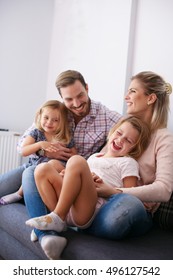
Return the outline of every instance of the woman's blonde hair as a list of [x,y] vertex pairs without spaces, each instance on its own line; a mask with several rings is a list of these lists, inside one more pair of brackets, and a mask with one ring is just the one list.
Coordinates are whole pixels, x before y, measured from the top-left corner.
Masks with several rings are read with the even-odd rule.
[[134,128],[138,131],[139,135],[137,142],[134,145],[128,154],[128,156],[129,156],[135,159],[138,159],[142,154],[147,147],[149,143],[150,139],[150,130],[149,126],[140,119],[138,117],[132,116],[128,116],[128,117],[121,119],[118,123],[113,126],[108,135],[108,141],[110,137],[123,123],[127,122],[131,124],[133,128]]
[[144,89],[144,94],[149,96],[149,95],[154,93],[155,94],[157,98],[153,105],[153,114],[150,126],[151,126],[151,130],[155,130],[159,128],[163,128],[167,127],[169,108],[169,96],[172,92],[172,88],[170,84],[165,82],[163,78],[157,74],[153,72],[149,71],[143,71],[132,77],[131,80],[137,79],[141,84]]
[[55,139],[64,143],[64,144],[68,144],[69,143],[71,138],[71,134],[69,129],[68,120],[68,113],[67,109],[63,103],[57,100],[49,100],[42,105],[37,112],[35,118],[35,124],[38,129],[42,131],[44,131],[41,126],[40,119],[41,121],[41,116],[45,108],[50,108],[54,110],[56,110],[60,113],[59,116],[59,125],[56,132],[55,133]]

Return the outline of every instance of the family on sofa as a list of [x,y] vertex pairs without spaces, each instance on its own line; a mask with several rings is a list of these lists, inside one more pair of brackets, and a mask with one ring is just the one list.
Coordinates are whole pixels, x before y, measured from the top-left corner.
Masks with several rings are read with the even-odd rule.
[[[143,235],[153,228],[153,217],[157,216],[161,208],[165,204],[170,200],[173,189],[173,177],[172,173],[173,153],[173,135],[167,129],[167,124],[169,105],[169,96],[172,91],[170,84],[166,83],[163,78],[155,73],[149,71],[145,71],[133,76],[127,93],[125,99],[127,106],[127,115],[133,116],[145,123],[149,125],[151,133],[149,140],[149,144],[138,160],[140,177],[140,182],[136,188],[134,182],[128,186],[118,187],[106,184],[103,177],[93,174],[95,182],[98,197],[104,199],[104,201],[99,210],[94,216],[91,224],[86,229],[82,229],[83,232],[99,237],[116,240],[127,237]],[[53,195],[51,200],[43,197],[46,189],[46,183],[51,180],[51,186],[56,186],[60,177],[57,171],[62,172],[61,178],[66,181],[66,171],[59,170],[56,165],[58,161],[53,160],[39,165],[31,164],[25,166],[21,166],[14,171],[0,176],[0,186],[1,204],[7,204],[15,201],[15,195],[21,185],[23,190],[25,203],[30,219],[27,224],[34,226],[31,236],[33,241],[39,241],[42,249],[49,259],[58,259],[67,243],[66,238],[54,228],[48,226],[52,221],[56,224],[57,215],[54,211],[57,201]],[[68,110],[68,125],[74,141],[77,154],[86,159],[92,154],[97,153],[105,145],[110,129],[123,118],[119,113],[111,111],[101,104],[90,99],[88,95],[88,86],[83,77],[79,72],[73,70],[69,70],[60,74],[56,81],[56,86],[65,106]],[[53,143],[46,138],[49,143],[49,150],[42,146],[37,146],[33,153],[37,152],[38,156],[57,159],[60,161],[67,161],[70,157],[69,166],[73,157],[74,151],[63,143]],[[125,132],[121,129],[117,131],[122,142],[114,142],[119,150],[121,150],[125,142],[131,144],[137,144],[127,137],[120,136]],[[24,142],[33,126],[24,135],[19,145],[22,152]],[[39,183],[39,194],[36,186],[39,178],[43,178],[43,182]],[[72,211],[72,219],[76,221],[76,212]],[[129,174],[129,180],[135,174]],[[95,206],[92,205],[92,214]],[[64,222],[65,217],[59,222]],[[58,117],[56,116],[55,120],[58,121]],[[51,216],[47,215],[51,211]],[[39,216],[44,216],[44,220]]]

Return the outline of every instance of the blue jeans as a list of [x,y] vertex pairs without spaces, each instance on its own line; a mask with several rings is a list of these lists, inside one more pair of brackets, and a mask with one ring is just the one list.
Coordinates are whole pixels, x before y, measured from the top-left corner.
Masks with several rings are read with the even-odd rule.
[[[49,212],[47,208],[43,202],[38,192],[35,182],[34,175],[34,171],[36,167],[37,166],[29,166],[23,173],[22,180],[22,184],[24,195],[24,199],[28,213],[30,218],[36,217],[48,214]],[[57,232],[53,231],[47,231],[35,229],[34,230],[39,240],[45,235],[59,235]]]
[[111,196],[107,203],[102,207],[96,216],[92,224],[89,228],[83,231],[99,237],[117,240],[118,239],[122,239],[128,236],[139,236],[144,234],[150,230],[153,225],[152,216],[151,214],[147,212],[142,203],[139,199],[131,195],[125,194],[117,194]]
[[27,166],[23,165],[17,168],[2,175],[0,175],[0,197],[1,197],[10,193],[12,193],[17,191],[21,185],[22,179],[22,174],[26,167]]
[[[107,203],[101,208],[94,220],[91,226],[83,231],[91,234],[96,236],[111,239],[121,239],[127,236],[139,236],[145,233],[150,230],[153,224],[151,214],[146,211],[141,201],[137,198],[133,196],[126,194],[118,194],[111,196]],[[23,172],[23,177],[22,184],[23,186],[25,203],[30,217],[35,217],[43,215],[47,215],[48,211],[41,198],[37,190],[35,183],[34,177],[34,173],[35,167],[31,166]],[[39,239],[43,236],[49,234],[58,235],[58,233],[53,231],[34,230]]]

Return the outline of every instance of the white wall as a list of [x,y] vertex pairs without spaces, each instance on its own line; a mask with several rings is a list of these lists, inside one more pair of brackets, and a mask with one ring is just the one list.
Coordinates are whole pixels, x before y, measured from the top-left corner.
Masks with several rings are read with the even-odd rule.
[[[173,85],[173,39],[172,35],[173,25],[173,1],[169,0],[163,1],[165,0],[138,0],[138,5],[136,27],[134,47],[133,63],[132,70],[132,74],[145,70],[150,70],[162,75],[165,80]],[[170,96],[171,105],[170,106],[172,114],[170,114],[168,127],[169,127],[173,133],[173,122],[170,121],[173,116],[173,92]]]
[[[173,0],[167,0],[95,0],[0,0],[0,97],[0,128],[8,128],[12,130],[23,130],[31,124],[37,107],[47,99],[59,97],[54,83],[58,73],[67,69],[77,69],[83,74],[89,84],[89,93],[92,98],[106,104],[111,108],[123,113],[123,96],[127,88],[131,75],[144,70],[152,70],[162,75],[168,81],[173,84],[173,58],[172,54],[173,44],[172,38],[173,16]],[[173,113],[173,93],[171,99],[171,109]],[[170,120],[169,127],[173,130]]]
[[84,76],[89,85],[89,93],[90,97],[105,104],[110,108],[119,111],[121,114],[123,110],[123,99],[126,75],[126,69],[128,53],[128,44],[130,25],[131,8],[132,2],[131,0],[122,1],[118,0],[67,0],[65,1],[57,0],[55,5],[54,22],[52,37],[47,92],[47,99],[55,98],[57,92],[55,85],[55,80],[58,74],[63,71],[69,69],[75,69],[81,72]]
[[22,131],[28,127],[32,122],[36,110],[46,98],[46,90],[48,70],[48,65],[50,46],[50,42],[52,26],[53,9],[54,1],[50,0],[0,0],[0,97],[0,128],[6,128],[17,131]]

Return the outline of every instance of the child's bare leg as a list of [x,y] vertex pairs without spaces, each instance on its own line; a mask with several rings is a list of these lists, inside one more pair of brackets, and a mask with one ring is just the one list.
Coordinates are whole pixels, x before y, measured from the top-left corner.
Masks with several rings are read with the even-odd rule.
[[[65,229],[65,223],[64,221],[71,207],[74,220],[77,224],[82,225],[88,222],[88,221],[92,216],[95,210],[95,206],[97,201],[97,195],[92,176],[87,163],[85,159],[80,156],[74,156],[69,159],[67,164],[64,178],[62,188],[57,205],[54,211],[48,215],[28,220],[26,224],[33,226],[39,229],[43,229],[61,231]],[[53,184],[56,184],[55,179]]]
[[55,209],[61,189],[62,183],[62,178],[56,170],[51,164],[47,163],[44,163],[40,164],[36,167],[34,175],[36,184],[41,197],[43,201],[50,211],[52,211]]
[[17,202],[23,198],[23,193],[22,186],[21,186],[18,191],[4,196],[0,198],[0,205],[5,205],[10,204],[16,202]]
[[76,155],[69,159],[68,163],[67,163],[61,191],[57,205],[54,211],[64,221],[71,207],[73,218],[77,224],[82,225],[86,223],[92,216],[94,212],[97,201],[97,194],[93,179],[88,165],[85,159],[78,155]]
[[18,191],[18,193],[22,198],[23,196],[23,190],[22,186],[21,186]]
[[48,160],[48,164],[52,165],[57,171],[57,172],[61,172],[65,167],[64,166],[59,160],[53,159],[49,161]]

